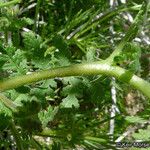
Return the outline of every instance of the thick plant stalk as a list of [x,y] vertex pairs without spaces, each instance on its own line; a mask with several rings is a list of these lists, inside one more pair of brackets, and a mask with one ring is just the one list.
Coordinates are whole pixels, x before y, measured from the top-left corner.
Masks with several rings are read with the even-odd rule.
[[43,71],[41,71],[26,75],[24,75],[5,80],[0,82],[0,91],[3,91],[19,87],[20,86],[43,80],[58,77],[78,76],[87,75],[97,75],[101,74],[103,75],[112,76],[128,84],[129,84],[135,88],[140,91],[146,96],[150,98],[150,83],[149,83],[146,81],[126,70],[120,67],[116,66],[111,66],[111,65],[104,62],[95,62],[91,63],[83,64],[72,65],[70,66],[57,68]]

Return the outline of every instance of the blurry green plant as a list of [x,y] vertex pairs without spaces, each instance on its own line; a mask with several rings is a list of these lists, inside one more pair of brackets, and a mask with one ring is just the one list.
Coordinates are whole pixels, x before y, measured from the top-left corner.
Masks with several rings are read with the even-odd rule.
[[[133,42],[139,31],[143,22],[148,6],[146,2],[138,5],[130,2],[115,9],[109,9],[109,4],[105,1],[89,0],[86,2],[82,0],[73,0],[68,2],[67,0],[58,1],[38,0],[37,2],[31,1],[22,1],[12,0],[14,1],[2,2],[0,4],[1,11],[0,18],[0,101],[0,132],[2,136],[0,136],[0,148],[4,148],[13,147],[19,149],[27,149],[31,148],[38,149],[65,149],[74,148],[79,146],[88,149],[106,149],[110,148],[114,149],[114,143],[111,138],[107,133],[110,119],[109,114],[105,111],[110,108],[111,102],[111,97],[110,93],[111,85],[111,80],[109,77],[113,76],[119,80],[129,84],[144,94],[146,99],[150,99],[150,83],[147,81],[135,75],[136,74],[140,75],[142,68],[140,61],[143,45]],[[120,22],[124,19],[119,15],[127,10],[132,12],[135,18],[129,29],[122,39],[121,33],[116,35],[122,40],[114,39],[115,47],[111,42],[112,37],[109,30],[111,25],[110,22],[114,20],[117,32],[124,33],[124,28]],[[116,119],[119,123],[113,137],[116,137],[127,125],[126,121],[121,115],[117,115]],[[120,88],[127,88],[127,85],[117,81],[116,85],[119,95],[123,98],[123,90]],[[46,137],[52,137],[51,143],[41,142]],[[138,135],[134,134],[135,138],[145,131],[141,130]],[[12,134],[15,140],[9,139]],[[125,110],[121,110],[123,114]],[[147,107],[149,106],[147,101]]]

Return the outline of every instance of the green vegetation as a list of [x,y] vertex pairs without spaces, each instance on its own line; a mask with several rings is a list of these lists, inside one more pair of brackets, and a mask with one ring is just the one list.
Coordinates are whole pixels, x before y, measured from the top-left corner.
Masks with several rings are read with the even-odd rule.
[[[149,123],[150,101],[150,67],[149,56],[150,51],[149,47],[150,43],[149,33],[150,9],[150,2],[146,0],[142,2],[137,0],[129,1],[124,3],[121,1],[116,1],[94,0],[44,0],[31,0],[27,1],[15,0],[10,1],[0,0],[0,149],[17,149],[21,150],[28,149],[48,150],[81,149],[95,150],[104,149],[117,149],[116,142],[135,142],[138,140],[149,142],[150,138],[149,134],[150,130]],[[128,133],[125,137],[123,133]]]

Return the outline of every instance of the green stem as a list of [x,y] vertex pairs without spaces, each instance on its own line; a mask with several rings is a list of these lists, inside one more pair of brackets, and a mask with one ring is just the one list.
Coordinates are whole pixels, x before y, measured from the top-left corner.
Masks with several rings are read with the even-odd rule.
[[22,145],[20,136],[15,126],[14,122],[12,122],[11,125],[11,131],[15,139],[17,147],[18,150],[24,150],[23,145]]
[[36,10],[35,15],[35,20],[34,18],[35,21],[34,22],[33,31],[36,32],[37,25],[38,21],[38,17],[40,6],[41,0],[37,0]]
[[1,2],[0,4],[0,8],[6,7],[10,7],[8,6],[13,5],[21,2],[21,0],[13,0],[9,2]]
[[107,63],[108,61],[111,65],[113,63],[114,57],[118,56],[122,51],[122,50],[126,44],[126,43],[131,41],[135,38],[138,33],[138,32],[140,29],[141,24],[143,24],[144,17],[144,13],[145,15],[148,9],[148,5],[147,7],[148,4],[145,2],[144,1],[138,13],[129,29],[125,36],[121,41],[118,46],[117,46],[112,54],[107,58]]
[[33,147],[37,150],[42,150],[42,146],[38,143],[40,142],[38,142],[32,137],[31,136],[30,142]]
[[102,60],[101,62],[97,62],[82,64],[71,65],[71,66],[57,68],[43,71],[33,73],[28,75],[24,75],[20,76],[10,79],[0,82],[0,91],[3,91],[19,87],[20,86],[22,86],[26,84],[30,84],[30,83],[39,81],[51,78],[60,77],[76,76],[89,75],[98,75],[100,74],[109,76],[113,76],[124,82],[126,82],[140,91],[145,95],[150,98],[150,83],[132,74],[128,71],[120,67],[115,66],[111,66],[111,65],[103,62]]
[[103,138],[92,137],[90,136],[86,136],[85,135],[84,140],[88,140],[97,142],[102,143],[107,143],[107,140]]
[[58,132],[54,130],[46,129],[45,128],[42,132],[36,133],[36,135],[41,136],[47,137],[60,138],[66,138],[66,134],[62,133],[64,134],[60,134],[60,132],[58,135]]
[[12,101],[6,97],[6,96],[1,93],[0,94],[0,99],[1,101],[5,106],[13,111],[17,111],[17,108],[16,110],[17,106],[12,102],[14,101]]

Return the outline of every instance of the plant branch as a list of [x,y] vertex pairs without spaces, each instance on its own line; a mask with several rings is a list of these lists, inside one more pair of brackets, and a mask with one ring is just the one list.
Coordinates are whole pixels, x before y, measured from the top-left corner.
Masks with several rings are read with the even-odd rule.
[[5,106],[13,111],[17,111],[16,107],[17,109],[17,106],[12,102],[14,101],[12,101],[6,97],[6,96],[1,93],[0,94],[0,100]]
[[103,75],[112,76],[126,83],[128,83],[140,91],[145,95],[150,98],[150,83],[149,83],[146,81],[135,75],[134,75],[130,72],[129,71],[117,66],[113,66],[102,61],[100,62],[95,62],[91,63],[79,64],[63,67],[53,69],[37,72],[31,74],[14,77],[15,78],[5,80],[0,82],[0,91],[3,91],[19,87],[24,85],[43,80],[58,77],[78,76],[87,75],[97,75],[101,74]]
[[147,3],[145,2],[143,2],[143,3],[140,10],[139,11],[133,22],[128,31],[122,40],[119,44],[115,49],[113,53],[107,58],[107,62],[109,62],[111,64],[113,62],[114,58],[115,57],[119,55],[122,51],[122,50],[126,44],[127,42],[131,41],[135,38],[138,33],[138,32],[140,29],[140,27],[143,22],[144,18],[144,14],[146,14],[148,7]]

